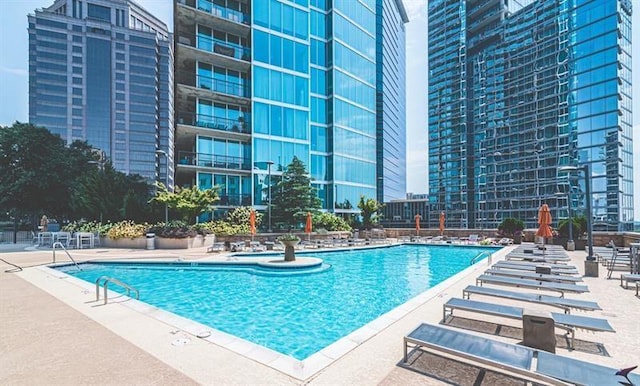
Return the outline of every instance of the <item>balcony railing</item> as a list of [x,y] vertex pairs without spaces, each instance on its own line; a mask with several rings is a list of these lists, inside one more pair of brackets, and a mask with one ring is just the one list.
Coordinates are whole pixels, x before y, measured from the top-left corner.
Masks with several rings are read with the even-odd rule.
[[227,8],[220,5],[215,4],[208,0],[179,0],[179,3],[189,6],[189,7],[196,8],[201,11],[209,13],[215,16],[239,23],[245,24],[249,24],[250,20],[250,16],[240,11]]
[[178,165],[191,165],[195,166],[216,168],[236,170],[250,170],[251,166],[251,160],[238,157],[222,156],[204,153],[197,153],[180,151],[178,154]]
[[210,129],[249,134],[251,133],[250,124],[244,119],[234,120],[201,114],[185,113],[180,113],[178,117],[178,123]]
[[251,52],[250,48],[237,44],[227,42],[204,35],[179,34],[178,43],[190,46],[201,50],[226,56],[240,60],[247,61],[251,61]]
[[243,194],[220,194],[220,200],[215,203],[216,206],[251,206],[251,195]]
[[202,75],[196,75],[196,87],[202,89],[210,90],[216,92],[240,97],[249,98],[250,96],[250,91],[249,82],[245,80],[245,83],[239,83],[222,80]]

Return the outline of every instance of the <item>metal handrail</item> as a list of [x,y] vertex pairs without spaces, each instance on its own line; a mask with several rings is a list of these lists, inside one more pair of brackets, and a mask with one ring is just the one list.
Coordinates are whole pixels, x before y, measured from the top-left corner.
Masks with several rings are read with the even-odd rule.
[[489,253],[489,258],[492,254],[490,252],[486,251],[483,251],[481,252],[473,258],[471,260],[469,265],[472,265],[476,263],[478,259],[487,253]]
[[79,266],[78,264],[69,253],[67,249],[65,247],[61,242],[54,242],[52,246],[53,256],[53,263],[57,262],[56,261],[56,246],[57,246],[61,247],[69,258],[75,265],[80,272],[82,270]]
[[115,278],[106,276],[100,276],[96,281],[96,301],[100,300],[99,299],[99,293],[100,281],[104,280],[103,286],[104,290],[104,304],[106,305],[108,301],[108,284],[113,283],[122,287],[127,291],[126,295],[130,297],[131,290],[135,291],[135,295],[136,299],[139,299],[139,292],[136,288],[129,285]]

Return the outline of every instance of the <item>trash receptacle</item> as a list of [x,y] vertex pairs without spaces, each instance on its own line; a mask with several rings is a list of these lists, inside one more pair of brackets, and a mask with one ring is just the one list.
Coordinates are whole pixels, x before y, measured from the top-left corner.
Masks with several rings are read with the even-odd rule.
[[523,324],[523,345],[545,351],[555,353],[556,341],[554,320],[550,313],[527,309],[524,309],[522,318]]
[[146,249],[149,250],[154,250],[155,248],[155,234],[153,233],[147,233],[146,236]]

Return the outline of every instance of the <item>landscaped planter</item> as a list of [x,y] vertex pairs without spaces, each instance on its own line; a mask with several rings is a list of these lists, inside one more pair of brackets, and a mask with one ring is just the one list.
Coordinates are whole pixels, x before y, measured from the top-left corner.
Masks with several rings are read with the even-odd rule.
[[113,239],[106,237],[102,241],[105,247],[110,248],[136,249],[145,249],[146,245],[146,237],[139,237],[131,239],[132,238],[125,238]]
[[202,235],[198,235],[194,237],[180,238],[170,238],[156,237],[155,241],[155,245],[156,249],[187,249],[208,246],[212,245],[215,239],[215,235],[208,235],[204,238]]

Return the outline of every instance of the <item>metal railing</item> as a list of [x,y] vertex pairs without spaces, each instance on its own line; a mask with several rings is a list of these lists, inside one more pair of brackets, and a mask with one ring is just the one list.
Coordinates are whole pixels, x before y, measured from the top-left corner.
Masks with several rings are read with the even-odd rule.
[[251,133],[250,124],[244,120],[234,120],[207,115],[190,113],[181,113],[178,117],[178,123],[183,124],[210,129],[249,134]]
[[237,44],[224,41],[200,34],[196,35],[192,34],[182,33],[178,35],[177,42],[188,46],[209,52],[222,55],[247,62],[251,61],[251,52],[250,48]]
[[62,248],[71,261],[75,264],[76,268],[80,271],[82,270],[79,266],[78,264],[69,253],[67,249],[65,247],[61,242],[54,242],[52,246],[53,259],[53,263],[57,262],[56,261],[56,247],[58,247]]
[[251,166],[251,160],[238,157],[213,155],[212,154],[188,152],[180,151],[178,154],[178,165],[193,165],[195,166],[228,169],[237,170],[250,170]]
[[127,291],[125,295],[130,297],[131,291],[135,291],[136,299],[139,299],[139,291],[135,288],[115,278],[106,276],[101,276],[95,281],[96,287],[96,301],[100,300],[99,299],[99,291],[101,280],[103,283],[103,290],[104,304],[107,304],[108,300],[108,287],[109,283],[113,283],[123,288]]
[[473,265],[474,264],[487,254],[488,254],[489,260],[489,264],[491,263],[491,259],[492,253],[491,253],[487,251],[483,251],[481,252],[473,258],[471,260],[469,265]]
[[201,11],[205,12],[210,13],[215,16],[239,23],[245,24],[249,24],[250,20],[249,15],[240,11],[228,8],[215,4],[208,0],[179,0],[178,2],[193,8],[196,8]]

